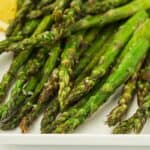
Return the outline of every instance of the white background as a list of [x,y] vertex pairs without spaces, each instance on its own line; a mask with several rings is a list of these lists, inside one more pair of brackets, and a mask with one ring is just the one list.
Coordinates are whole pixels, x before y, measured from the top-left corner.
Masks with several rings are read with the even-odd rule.
[[6,146],[0,146],[0,150],[150,150],[150,147],[125,147],[127,146],[121,147],[99,147],[101,146],[95,147],[94,146],[88,147],[84,146],[80,147],[72,146],[73,147],[61,146],[58,147],[54,146],[56,147],[52,146],[16,146],[10,145],[12,146],[8,146],[4,145]]

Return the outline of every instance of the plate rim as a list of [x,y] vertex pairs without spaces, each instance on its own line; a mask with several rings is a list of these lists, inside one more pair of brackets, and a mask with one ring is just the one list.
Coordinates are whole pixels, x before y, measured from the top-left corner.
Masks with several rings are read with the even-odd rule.
[[61,146],[150,146],[150,141],[149,143],[150,135],[107,135],[87,134],[66,134],[68,135],[62,134],[42,134],[44,135],[38,134],[0,134],[0,144],[3,145],[42,145]]

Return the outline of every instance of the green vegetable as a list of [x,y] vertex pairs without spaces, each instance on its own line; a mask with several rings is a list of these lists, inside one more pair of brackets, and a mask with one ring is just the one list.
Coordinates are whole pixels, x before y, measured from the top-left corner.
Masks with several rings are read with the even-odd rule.
[[[20,127],[23,133],[27,132],[34,121],[36,119],[46,106],[47,104],[54,95],[56,92],[58,88],[58,71],[57,69],[53,71],[50,77],[50,78],[46,84],[40,95],[36,104],[33,104],[32,108],[30,112],[26,114],[25,118],[24,116],[20,124]],[[29,105],[28,107],[27,105],[27,111],[28,109]],[[22,107],[24,108],[26,107]],[[26,109],[22,109],[24,110]]]
[[86,2],[83,6],[83,10],[85,13],[92,14],[97,14],[105,12],[110,9],[112,9],[116,7],[118,7],[127,3],[128,2],[133,1],[131,0],[107,0],[105,1],[98,1],[94,3],[89,1]]
[[77,50],[78,49],[81,42],[83,38],[83,33],[77,33],[77,35],[75,35],[71,36],[67,43],[63,52],[61,56],[61,62],[59,70],[59,87],[58,98],[60,105],[61,110],[64,106],[64,101],[66,97],[67,97],[71,90],[71,80],[73,72],[73,69],[75,65],[76,60],[76,56]]
[[122,49],[128,41],[132,35],[139,25],[141,23],[147,18],[147,13],[146,15],[145,11],[142,11],[138,13],[130,19],[122,26],[121,26],[119,30],[115,35],[112,41],[107,48],[107,51],[99,58],[99,62],[98,63],[94,68],[89,76],[85,77],[85,79],[75,86],[68,97],[65,101],[66,102],[64,106],[66,107],[72,103],[78,100],[79,100],[79,98],[90,91],[95,85],[97,81],[101,78],[107,73],[109,68],[116,58]]
[[149,38],[150,36],[147,30],[150,24],[150,20],[148,19],[141,27],[138,31],[129,42],[126,47],[125,49],[129,52],[123,57],[122,61],[109,76],[104,83],[96,92],[95,94],[91,96],[84,106],[78,110],[78,111],[74,116],[69,118],[66,122],[60,125],[54,130],[51,132],[56,133],[66,133],[74,131],[74,129],[78,127],[80,124],[84,122],[86,118],[92,114],[104,103],[105,103],[112,93],[123,83],[128,80],[129,77],[134,73],[138,66],[144,58],[149,48]]
[[141,0],[133,0],[135,1],[128,3],[130,4],[124,5],[122,6],[111,10],[103,14],[92,16],[88,16],[80,20],[76,23],[72,25],[69,29],[70,32],[75,32],[80,30],[85,29],[92,27],[96,27],[94,26],[101,28],[108,24],[127,18],[133,15],[137,12],[141,10],[145,9],[145,10],[150,8],[150,1],[148,0],[143,0],[141,4]]
[[130,118],[126,120],[121,122],[113,131],[113,133],[118,134],[122,133],[123,134],[134,132],[135,133],[140,133],[144,126],[149,116],[149,109],[150,105],[149,103],[150,99],[149,94],[150,87],[149,80],[149,74],[150,68],[149,57],[147,57],[146,62],[144,65],[144,67],[141,71],[139,75],[138,84],[138,99],[139,107],[134,114]]
[[109,114],[107,119],[107,123],[109,126],[113,126],[117,124],[117,123],[121,121],[122,117],[126,114],[132,101],[133,101],[133,96],[136,88],[137,74],[134,74],[125,84],[123,88],[123,90],[121,94],[121,97],[119,98],[118,105],[114,108],[112,110]]

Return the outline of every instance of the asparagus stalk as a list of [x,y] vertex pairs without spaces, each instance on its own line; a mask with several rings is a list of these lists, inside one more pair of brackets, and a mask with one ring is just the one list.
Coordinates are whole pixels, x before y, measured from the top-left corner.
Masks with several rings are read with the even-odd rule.
[[[39,76],[32,76],[27,83],[24,88],[24,92],[20,92],[16,97],[16,99],[14,99],[13,98],[14,102],[13,101],[10,101],[6,104],[0,107],[3,107],[3,111],[6,110],[7,112],[7,108],[13,106],[13,103],[16,104],[14,103],[15,101],[15,100],[20,101],[22,101],[26,99],[26,98],[31,96],[38,82],[39,78]],[[13,111],[13,112],[7,119],[3,120],[4,121],[0,123],[0,128],[3,130],[7,130],[12,129],[16,127],[16,124],[18,124],[18,116],[16,117],[12,116],[16,113],[17,109],[17,107],[15,111]],[[21,114],[22,113],[18,113],[19,117]],[[11,122],[8,121],[12,120],[11,121]],[[12,106],[11,104],[12,102]]]
[[139,107],[134,114],[130,118],[126,120],[121,122],[113,131],[113,133],[117,134],[122,133],[124,134],[132,132],[136,133],[140,133],[144,126],[149,116],[149,97],[150,86],[149,81],[149,75],[150,68],[149,57],[147,57],[145,66],[144,67],[141,71],[139,75],[138,86],[138,96],[139,102],[138,100],[139,106]]
[[[5,52],[4,48],[5,49],[14,42],[16,42],[20,41],[26,36],[28,36],[32,34],[39,24],[39,21],[41,20],[31,20],[27,21],[22,30],[23,31],[17,31],[20,30],[20,26],[19,29],[15,29],[13,33],[12,32],[12,36],[2,41],[0,41],[0,53]],[[37,31],[36,31],[37,33],[39,32]]]
[[17,0],[17,10],[20,10],[22,8],[24,1],[25,0]]
[[[12,117],[7,121],[4,122],[0,124],[0,128],[3,130],[10,130],[16,128],[19,124],[21,120],[26,114],[30,112],[33,107],[34,109],[34,104],[32,102],[28,101],[23,105],[25,106],[21,106],[17,111],[15,115],[12,116],[14,117]],[[25,91],[28,93],[28,90]]]
[[[1,93],[3,93],[4,90],[5,92],[6,90],[9,86],[11,82],[12,81],[15,74],[20,67],[27,59],[32,52],[31,50],[27,51],[26,49],[25,51],[23,51],[14,59],[12,64],[7,74],[5,74],[1,82],[1,85],[0,85],[2,88],[0,89],[2,92],[0,92]],[[45,30],[50,23],[51,25],[51,21],[50,19],[48,23],[46,18],[45,20],[46,16],[41,22],[37,29],[34,33],[33,35],[35,35],[41,32],[43,32],[43,30]],[[42,23],[44,22],[47,24]],[[45,21],[46,19],[46,23]]]
[[102,28],[104,25],[112,23],[120,20],[123,19],[127,18],[131,16],[137,12],[141,10],[145,9],[145,10],[150,8],[150,1],[148,0],[143,0],[141,4],[141,0],[134,0],[134,1],[129,3],[129,4],[113,9],[103,14],[92,16],[88,16],[80,20],[76,23],[71,26],[68,30],[71,32],[75,32],[83,29],[87,29],[88,28],[98,26],[96,27]]
[[22,41],[18,43],[12,43],[7,49],[6,47],[6,51],[10,51],[17,52],[21,50],[23,50],[21,51],[25,50],[26,48],[31,49],[27,51],[31,51],[34,47],[38,45],[39,47],[42,46],[44,47],[45,46],[46,48],[49,43],[50,42],[55,40],[54,37],[53,33],[54,35],[54,33],[47,31],[44,32],[38,35],[30,37],[31,38],[27,38]]
[[142,32],[139,31],[140,35],[140,36],[136,34],[134,36],[129,42],[126,47],[125,50],[129,51],[124,57],[122,60],[122,61],[116,68],[113,73],[109,75],[104,84],[97,90],[95,94],[91,96],[84,106],[78,110],[78,111],[74,116],[69,118],[65,123],[63,123],[51,132],[54,133],[66,133],[71,132],[76,128],[82,123],[83,123],[88,116],[92,114],[105,102],[106,102],[110,95],[123,83],[134,73],[138,66],[144,58],[149,48],[149,41],[148,39],[150,35],[147,35],[147,28],[150,24],[150,20],[149,20],[145,22],[141,28]]
[[55,0],[57,1],[53,1],[55,2],[51,4],[51,3],[48,5],[40,9],[31,11],[28,15],[28,18],[33,19],[37,18],[43,15],[46,15],[52,13],[54,19],[55,17],[56,19],[61,17],[62,15],[62,13],[68,4],[69,4],[70,0]]
[[0,84],[0,100],[2,101],[5,96],[6,96],[6,92],[9,87],[10,87],[11,83],[14,78],[16,73],[21,65],[23,64],[22,61],[22,60],[25,56],[25,52],[15,58],[13,61],[13,63],[12,63],[10,68],[8,72],[4,75],[2,80]]
[[100,57],[98,65],[94,67],[94,68],[89,76],[88,76],[82,81],[72,89],[72,91],[66,100],[64,105],[64,109],[70,104],[78,100],[79,100],[79,98],[90,91],[94,86],[98,80],[104,76],[107,72],[107,71],[116,58],[120,51],[124,46],[126,44],[130,37],[139,25],[140,21],[142,23],[147,17],[147,15],[143,10],[135,15],[130,19],[122,26],[121,26],[119,30],[115,35],[112,41],[107,49],[107,51]]
[[11,36],[7,37],[8,38],[16,36],[21,34],[22,27],[24,23],[19,23],[21,24],[17,24],[15,28],[14,27],[12,34],[11,32]]
[[50,124],[54,121],[58,114],[60,110],[58,98],[57,97],[53,99],[48,106],[41,121],[41,132],[44,133],[45,133],[45,132],[44,128],[48,125],[46,124]]
[[57,91],[58,87],[58,71],[59,70],[55,69],[50,77],[49,81],[46,84],[38,99],[37,104],[33,105],[33,107],[31,111],[24,117],[23,118],[20,124],[20,127],[22,131],[22,133],[26,133],[29,129],[29,128],[45,107],[50,100],[51,97],[54,96],[55,91]]
[[[23,41],[23,42],[11,45],[11,46],[7,48],[7,51],[17,51],[17,49],[24,49],[26,44],[26,46],[29,45],[30,45],[31,48],[34,44],[35,46],[40,40],[42,45],[44,41],[45,42],[48,40],[50,42],[57,40],[63,35],[64,36],[64,32],[66,31],[60,32],[59,29],[55,29],[53,30],[51,31],[53,32],[48,32],[41,34],[43,35],[37,35],[39,36],[35,38],[35,37],[28,38],[24,40]],[[65,35],[66,35],[70,34],[68,33],[69,32],[65,33]],[[53,16],[51,19],[51,22],[54,18]],[[48,38],[47,40],[44,38]],[[58,10],[59,12],[59,9],[55,9]],[[65,3],[67,3],[66,1]]]
[[108,0],[104,1],[98,1],[94,3],[89,1],[86,2],[83,7],[83,11],[88,14],[96,14],[103,13],[110,9],[112,9],[125,4],[131,1],[129,0]]
[[138,106],[140,107],[144,102],[144,97],[146,97],[149,93],[150,89],[150,85],[148,81],[149,81],[149,67],[150,67],[149,63],[149,59],[150,57],[148,56],[145,62],[144,67],[145,68],[142,68],[138,76],[137,90],[137,94]]
[[58,99],[60,104],[60,108],[63,108],[64,106],[64,100],[67,96],[71,90],[71,79],[73,71],[74,65],[75,67],[76,52],[79,47],[80,44],[83,38],[83,33],[78,33],[77,35],[73,35],[68,41],[68,43],[67,43],[65,48],[61,56],[61,64],[59,70],[59,86]]
[[107,123],[109,126],[113,126],[117,124],[117,123],[121,121],[122,117],[125,115],[129,108],[130,103],[132,102],[134,93],[136,88],[137,74],[135,73],[125,84],[123,88],[123,91],[120,98],[118,102],[118,105],[114,108],[113,109],[109,114],[107,119]]
[[[100,58],[104,53],[105,52],[106,52],[110,44],[111,43],[114,36],[114,32],[112,35],[113,36],[111,36],[107,39],[105,43],[107,44],[105,44],[100,48],[98,52],[93,58],[82,71],[82,73],[81,71],[78,77],[77,75],[77,78],[75,80],[75,85],[79,84],[84,78],[90,74],[93,69],[98,63]],[[80,64],[79,65],[80,67]]]
[[43,32],[49,28],[52,24],[53,23],[52,18],[52,16],[50,15],[48,15],[44,17],[41,21],[39,25],[34,32],[32,36],[38,35],[39,34]]
[[[10,85],[12,80],[13,80],[15,75],[17,71],[28,58],[32,52],[31,48],[30,50],[24,50],[17,56],[16,56],[11,65],[11,66],[8,71],[4,76],[0,84],[0,98],[1,96],[0,100],[1,99],[5,96],[5,94]],[[41,22],[37,29],[35,31],[33,35],[35,36],[36,35],[39,33],[44,31],[49,25],[50,23],[51,25],[51,18],[48,23],[47,19],[48,21],[47,17],[47,15]]]
[[75,115],[73,114],[76,114],[79,108],[81,108],[86,102],[91,95],[99,85],[97,86],[96,87],[96,88],[85,97],[80,101],[78,103],[71,107],[66,111],[61,114],[52,122],[53,121],[47,121],[50,119],[47,117],[51,117],[50,115],[46,117],[42,120],[41,128],[41,132],[44,133],[51,133],[51,131],[55,129],[55,128],[63,123],[71,117]]
[[[59,84],[58,99],[60,104],[60,108],[63,108],[64,99],[66,98],[69,93],[71,89],[71,83],[70,83],[72,76],[73,72],[72,74],[73,67],[75,66],[75,59],[77,56],[77,50],[79,47],[83,38],[83,32],[79,33],[76,34],[78,35],[73,35],[68,42],[63,53],[62,53],[60,69],[59,70]],[[72,6],[66,10],[65,14],[63,15],[64,23],[63,21],[63,26],[64,28],[71,24],[75,22],[77,14],[81,11],[80,10],[82,2],[81,0],[73,0],[70,5]]]
[[7,40],[0,41],[0,53],[1,53],[5,52],[4,48],[5,50],[8,46],[9,45],[14,42],[18,42],[18,41],[22,40],[23,36],[21,35],[16,35],[18,36],[13,36],[6,39]]
[[[19,101],[23,101],[25,99],[25,95],[27,95],[24,93],[28,93],[31,94],[32,92],[27,88],[26,90],[26,86],[23,93],[20,91],[22,91],[22,87],[19,88],[20,85],[21,87],[25,80],[26,82],[27,74],[29,74],[33,75],[33,73],[36,73],[42,64],[43,64],[44,60],[43,54],[46,52],[47,54],[47,49],[46,51],[40,50],[37,54],[37,55],[34,60],[29,61],[24,70],[24,72],[21,70],[19,73],[18,77],[19,77],[12,92],[12,97],[15,98],[15,97],[18,98],[18,104],[19,102]],[[1,128],[4,130],[6,130],[14,128],[18,125],[20,118],[20,116],[24,115],[21,113],[23,112],[19,112],[19,116],[11,118],[12,117],[11,116],[7,118],[6,118],[5,122],[7,123],[1,123]],[[28,84],[27,82],[27,87],[29,84],[29,88],[32,84],[32,82],[35,83],[35,81],[37,81],[36,77],[32,78],[34,79],[29,80]],[[11,106],[11,99],[8,103],[8,106]],[[15,101],[14,105],[12,100],[12,104],[13,108],[15,103],[15,105],[17,104]],[[11,121],[6,122],[10,117],[11,119]],[[12,112],[12,116],[14,113],[16,112]],[[18,94],[20,93],[21,93],[19,97]],[[34,86],[34,88],[36,84],[33,84]],[[29,105],[29,103],[25,104],[28,105]],[[34,89],[33,87],[32,89]]]
[[126,120],[121,122],[113,131],[114,134],[126,134],[132,132],[137,133],[135,134],[140,133],[144,126],[146,122],[148,117],[149,117],[149,110],[148,110],[150,105],[149,104],[149,99],[150,99],[149,95],[145,97],[144,100],[145,101],[142,105],[142,106],[139,107],[133,116]]
[[[38,81],[38,78],[36,77],[31,77],[31,78],[27,83],[26,85],[25,83],[23,90],[22,90],[16,95],[12,97],[11,98],[8,102],[3,105],[0,106],[1,108],[0,107],[1,111],[0,109],[1,117],[1,122],[2,124],[6,122],[16,113],[17,109],[20,105],[20,103],[22,103],[25,99],[26,98],[31,96]],[[13,108],[15,109],[12,109]]]
[[54,0],[41,0],[38,5],[37,7],[38,9],[42,8],[42,7],[52,3]]
[[81,46],[79,47],[81,47],[77,53],[77,57],[79,60],[83,58],[85,56],[83,56],[85,51],[88,49],[90,49],[88,48],[92,46],[92,44],[98,35],[99,34],[99,30],[97,28],[93,28],[85,32],[83,39],[82,43],[81,41]]
[[32,34],[38,26],[40,22],[40,20],[36,19],[35,20],[31,20],[27,21],[27,22],[23,28],[21,32],[21,34],[25,35],[23,36],[28,36]]
[[6,33],[7,36],[10,36],[12,33],[17,24],[20,24],[24,18],[25,16],[32,7],[33,5],[33,1],[31,0],[27,0],[23,3],[22,7],[17,13],[16,17],[13,21],[9,26]]
[[[76,78],[76,77],[78,78],[78,74],[80,78],[80,75],[79,74],[83,71],[86,66],[87,68],[88,63],[92,60],[92,58],[98,55],[99,51],[104,43],[104,41],[105,43],[110,35],[111,35],[114,28],[112,25],[107,31],[107,29],[103,32],[101,34],[102,36],[95,40],[91,47],[87,50],[86,51],[83,55],[83,56],[79,62],[78,66],[76,68],[73,73],[73,77]],[[77,78],[77,84],[79,81]]]
[[[32,106],[30,107],[31,109],[33,105],[40,93],[43,88],[46,81],[47,81],[50,74],[56,64],[56,59],[55,62],[53,58],[52,60],[53,57],[51,57],[51,61],[49,57],[46,63],[42,72],[43,75],[41,80],[40,81],[39,85],[38,83],[37,85],[34,92],[32,96],[27,99],[26,100],[27,106],[25,105],[22,109],[25,111],[24,107],[28,108],[26,109],[29,110],[29,104]],[[5,109],[5,106],[2,106],[0,111],[1,117],[1,122],[5,122],[4,121],[9,119],[12,115],[14,111],[15,112],[17,107],[21,105],[23,103],[24,99],[18,99],[15,103],[15,105],[13,102],[13,105],[8,105]],[[10,101],[9,103],[11,103]]]
[[[44,66],[44,68],[42,72],[42,78],[39,83],[38,83],[32,96],[27,99],[26,98],[26,102],[24,106],[22,107],[21,107],[20,111],[21,113],[13,120],[9,123],[8,122],[7,129],[14,127],[16,127],[22,118],[25,115],[29,112],[31,111],[34,106],[35,102],[36,102],[41,91],[44,87],[44,86],[48,79],[50,74],[51,74],[52,71],[56,64],[57,60],[58,57],[60,53],[60,48],[58,43],[57,45],[55,45],[51,53]],[[51,85],[49,85],[49,87],[45,86],[48,88],[52,86],[52,89],[55,88],[56,86],[56,84],[52,85],[54,86]],[[7,113],[7,117],[5,114],[6,119],[5,117],[6,120],[9,115],[10,117],[9,111],[10,113],[10,109]],[[11,107],[12,110],[14,110],[14,107]],[[53,94],[53,89],[51,92],[51,94]],[[44,104],[44,99],[43,102]],[[47,101],[46,99],[45,102]],[[35,114],[36,116],[36,111]],[[15,107],[17,107],[16,105]],[[5,113],[6,115],[6,112]]]
[[83,0],[72,0],[70,4],[70,7],[69,8],[65,10],[63,17],[63,19],[65,23],[65,27],[67,27],[76,21],[76,20],[78,16],[79,13],[80,15],[81,9],[81,5],[82,7]]
[[[1,109],[2,110],[4,109],[6,113],[6,108],[7,109],[12,112],[11,110],[12,106],[15,106],[17,100],[16,99],[18,94],[22,92],[23,85],[27,82],[27,79],[31,76],[36,74],[44,63],[46,58],[46,54],[44,54],[48,51],[44,49],[41,49],[37,54],[34,59],[29,60],[27,64],[22,68],[20,70],[17,75],[17,81],[16,81],[13,89],[11,93],[11,96],[8,102],[9,103],[4,104],[4,106],[2,104]],[[1,97],[4,97],[5,95],[5,93],[3,93],[2,92]],[[6,104],[7,106],[7,108],[6,107],[5,106]]]
[[79,109],[83,107],[91,96],[95,94],[98,89],[102,86],[106,79],[105,77],[102,81],[98,82],[92,91],[90,92],[77,103],[64,112],[58,115],[56,119],[52,122],[49,123],[47,122],[48,123],[43,125],[41,129],[42,133],[50,133],[54,130],[60,125],[64,123],[66,121],[71,117],[75,115],[78,111]]
[[[56,45],[53,50],[48,60],[47,59],[47,64],[45,66],[45,71],[44,76],[43,76],[41,81],[37,87],[35,91],[35,95],[36,95],[41,92],[42,88],[43,90],[43,92],[41,93],[37,102],[38,103],[34,105],[34,97],[33,99],[31,98],[30,100],[31,106],[35,106],[27,116],[23,118],[22,122],[21,122],[20,126],[23,132],[26,132],[29,127],[32,123],[37,117],[39,113],[40,113],[47,102],[49,97],[52,96],[56,92],[54,92],[57,88],[58,87],[57,82],[57,71],[54,71],[51,76],[49,81],[48,82],[47,82],[48,78],[51,72],[55,66],[60,53],[60,49],[59,45]],[[44,86],[47,81],[46,85],[44,89]],[[28,109],[29,105],[27,108]],[[24,107],[26,107],[25,105]],[[23,110],[25,110],[24,108]]]

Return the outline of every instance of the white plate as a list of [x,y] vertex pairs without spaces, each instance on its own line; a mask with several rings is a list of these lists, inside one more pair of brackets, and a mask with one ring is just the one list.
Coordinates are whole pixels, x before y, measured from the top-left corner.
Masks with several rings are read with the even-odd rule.
[[[40,123],[41,117],[36,121],[31,129],[29,134],[24,135],[20,133],[20,129],[16,129],[11,131],[0,131],[0,144],[29,144],[44,145],[42,144],[49,145],[150,145],[150,134],[149,136],[150,130],[150,122],[148,121],[145,126],[141,134],[142,135],[112,135],[111,133],[112,129],[109,128],[105,123],[107,115],[112,108],[114,107],[117,102],[117,96],[112,96],[109,101],[91,117],[82,125],[76,130],[74,134],[68,135],[41,135],[40,132]],[[11,63],[12,59],[12,53],[3,53],[0,57],[0,79],[1,79],[3,75],[8,69]],[[137,106],[136,103],[136,98],[133,104],[132,103],[132,108],[128,114],[128,116],[131,116],[135,110]],[[0,40],[4,39],[4,34],[0,33]]]

